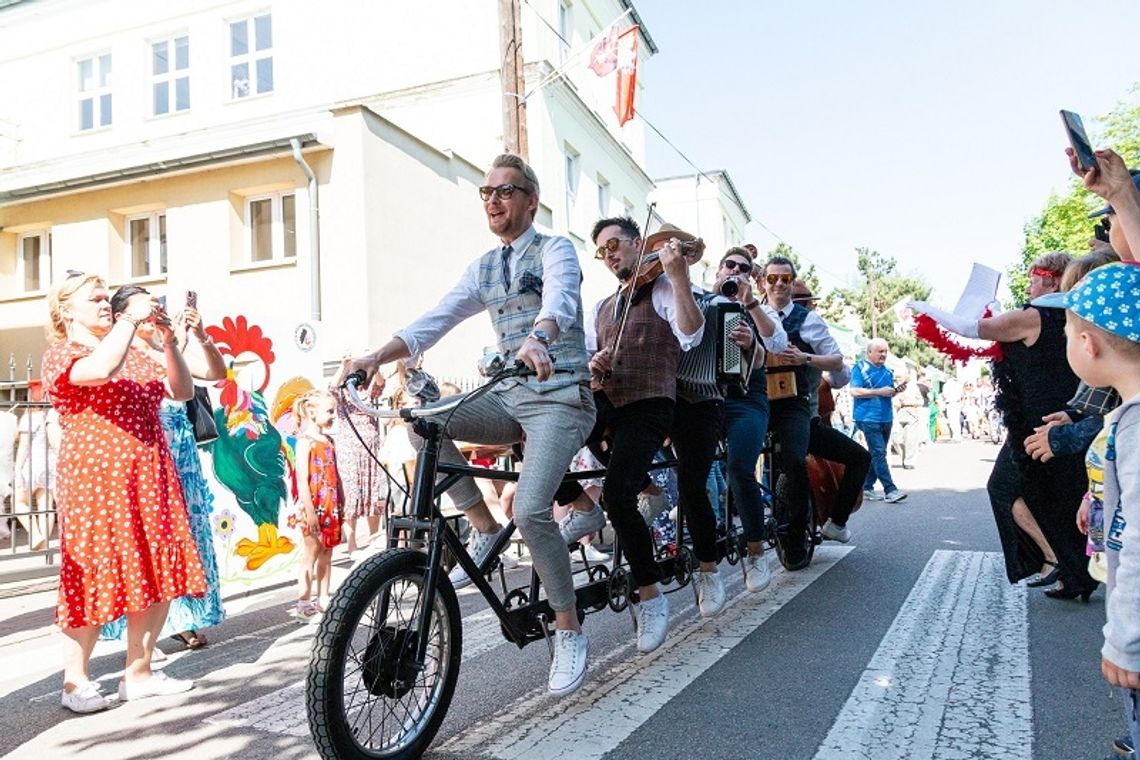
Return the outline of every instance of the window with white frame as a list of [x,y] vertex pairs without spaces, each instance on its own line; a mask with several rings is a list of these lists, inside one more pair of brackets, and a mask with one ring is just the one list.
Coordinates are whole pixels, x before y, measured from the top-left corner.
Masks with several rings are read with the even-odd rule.
[[610,204],[610,184],[603,176],[599,175],[597,179],[597,192],[598,212],[600,218],[608,217]]
[[46,230],[38,230],[19,235],[17,243],[17,282],[19,282],[23,292],[30,293],[44,290],[51,279],[50,254],[50,233]]
[[567,144],[564,152],[565,160],[566,204],[567,228],[571,227],[574,219],[574,213],[580,178],[580,154]]
[[571,0],[559,0],[558,11],[558,15],[560,42],[560,58],[561,62],[565,62],[569,56],[573,37],[573,12]]
[[77,60],[78,126],[80,131],[92,130],[98,127],[110,126],[112,122],[112,60],[110,52]]
[[246,205],[246,224],[248,231],[248,256],[250,263],[295,259],[297,250],[296,229],[296,195],[290,192],[248,198]]
[[270,93],[274,90],[272,25],[270,12],[260,15],[233,21],[229,25],[231,98],[236,100],[254,95]]
[[623,198],[622,202],[623,206],[624,215],[629,218],[632,218],[633,214],[634,207],[632,202],[627,199]]
[[153,212],[148,214],[127,217],[128,250],[130,263],[130,278],[158,277],[167,274],[167,252],[166,215],[162,212]]
[[186,34],[166,39],[154,41],[151,45],[151,85],[152,115],[159,116],[175,112],[184,111],[190,109],[190,51],[189,38]]

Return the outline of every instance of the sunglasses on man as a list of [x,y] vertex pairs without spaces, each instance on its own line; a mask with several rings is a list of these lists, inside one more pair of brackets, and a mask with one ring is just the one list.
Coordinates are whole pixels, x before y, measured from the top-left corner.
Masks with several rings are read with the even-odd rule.
[[722,262],[721,266],[728,271],[736,271],[743,275],[750,273],[752,270],[752,264],[729,259]]
[[617,251],[622,242],[632,242],[632,238],[626,238],[614,237],[609,239],[596,249],[595,258],[599,260],[603,259],[607,253],[612,253]]
[[790,285],[795,279],[792,274],[784,273],[780,274],[767,274],[765,277],[766,282],[770,285],[774,285],[778,282]]
[[505,183],[497,186],[481,186],[478,191],[480,198],[484,201],[489,201],[493,195],[497,194],[500,199],[505,200],[510,199],[516,190],[525,193],[531,192],[528,188],[510,183]]

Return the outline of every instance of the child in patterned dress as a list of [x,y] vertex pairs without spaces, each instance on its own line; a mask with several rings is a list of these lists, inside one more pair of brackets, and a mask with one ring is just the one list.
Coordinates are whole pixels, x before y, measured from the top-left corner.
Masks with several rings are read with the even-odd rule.
[[[332,549],[340,543],[344,498],[337,467],[334,443],[328,434],[336,419],[336,399],[328,390],[313,390],[301,396],[294,404],[293,413],[300,426],[296,447],[296,469],[298,517],[302,528],[304,548],[298,579],[298,600],[293,614],[300,620],[310,620],[324,611],[328,604]],[[316,599],[312,598],[314,579],[316,583]]]

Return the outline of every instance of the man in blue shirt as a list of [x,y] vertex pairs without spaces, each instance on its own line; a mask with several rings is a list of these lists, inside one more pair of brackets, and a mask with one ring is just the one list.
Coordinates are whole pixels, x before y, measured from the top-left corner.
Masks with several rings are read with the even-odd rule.
[[864,499],[869,500],[879,499],[874,490],[876,479],[882,483],[886,502],[895,503],[907,498],[907,494],[896,487],[891,477],[887,457],[887,453],[893,421],[892,399],[897,392],[892,372],[885,365],[889,348],[885,340],[877,338],[868,343],[865,359],[857,363],[853,370],[850,392],[853,402],[853,418],[857,429],[863,432],[872,460],[872,465],[864,484]]

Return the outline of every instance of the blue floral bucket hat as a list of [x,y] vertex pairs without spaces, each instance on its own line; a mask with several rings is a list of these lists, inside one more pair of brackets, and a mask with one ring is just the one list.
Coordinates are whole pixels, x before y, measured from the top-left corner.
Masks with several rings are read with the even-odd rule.
[[1065,308],[1105,331],[1134,342],[1140,342],[1140,264],[1119,262],[1097,267],[1087,275],[1070,291],[1063,293],[1054,293],[1035,299],[1032,305],[1057,308]]

